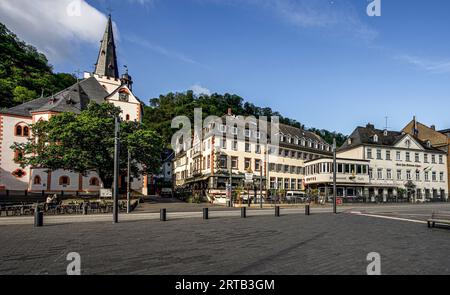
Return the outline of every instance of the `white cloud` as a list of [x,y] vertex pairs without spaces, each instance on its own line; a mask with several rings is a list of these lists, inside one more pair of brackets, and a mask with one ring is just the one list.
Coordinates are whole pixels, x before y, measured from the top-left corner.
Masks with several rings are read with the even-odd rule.
[[189,89],[193,91],[194,95],[211,95],[211,91],[208,89],[200,85],[196,84],[192,86]]
[[52,63],[71,58],[73,54],[81,45],[85,45],[85,42],[98,46],[103,34],[106,24],[107,19],[105,15],[89,4],[84,0],[40,0],[36,1],[22,0],[0,0],[0,19],[8,28],[25,41],[33,45],[46,54]]
[[397,59],[407,63],[425,71],[432,73],[450,73],[450,60],[439,60],[441,61],[426,59],[420,57],[408,55],[401,55],[396,57]]

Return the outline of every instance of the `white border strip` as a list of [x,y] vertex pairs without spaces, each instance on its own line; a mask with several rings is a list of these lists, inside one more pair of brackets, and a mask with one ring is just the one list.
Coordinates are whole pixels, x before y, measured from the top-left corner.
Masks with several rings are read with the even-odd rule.
[[410,219],[395,217],[380,215],[370,214],[366,214],[359,212],[351,212],[351,214],[362,216],[379,218],[386,219],[394,220],[399,221],[413,222],[414,223],[427,224],[427,222],[418,220]]

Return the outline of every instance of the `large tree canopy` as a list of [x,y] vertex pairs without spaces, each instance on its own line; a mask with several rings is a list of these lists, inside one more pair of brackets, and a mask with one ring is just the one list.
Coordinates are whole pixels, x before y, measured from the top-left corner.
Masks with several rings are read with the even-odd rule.
[[[150,106],[146,107],[144,115],[144,123],[150,128],[158,131],[164,138],[164,140],[168,145],[171,141],[171,137],[176,130],[171,128],[172,119],[177,116],[187,116],[193,122],[195,108],[202,108],[204,117],[205,118],[210,115],[221,116],[227,113],[228,108],[231,108],[233,113],[238,115],[259,117],[265,115],[268,119],[272,116],[278,116],[281,123],[299,128],[306,128],[303,124],[295,120],[281,116],[279,112],[274,111],[268,107],[262,108],[248,102],[244,102],[243,98],[239,96],[230,94],[216,94],[195,96],[191,90],[184,93],[171,93],[154,98],[150,100]],[[331,144],[334,136],[336,137],[338,146],[342,145],[347,137],[339,133],[311,128],[312,129],[306,129],[323,137],[325,141]]]
[[[121,110],[109,103],[99,104],[91,103],[87,109],[80,114],[66,113],[51,117],[49,121],[40,121],[32,126],[32,137],[25,144],[16,144],[10,148],[21,151],[18,161],[23,166],[30,166],[38,168],[46,168],[50,170],[64,169],[85,174],[90,171],[96,171],[106,187],[111,187],[113,182],[114,160],[114,117],[120,114]],[[129,148],[132,156],[132,164],[131,171],[134,178],[140,174],[150,174],[159,172],[163,145],[162,138],[153,131],[142,128],[141,124],[134,122],[120,122],[120,139],[121,143],[120,164],[121,173],[125,173],[127,168],[127,156]]]
[[1,23],[0,24],[0,108],[5,107],[11,107],[36,98],[42,94],[48,96],[66,88],[75,83],[76,79],[73,75],[64,73],[54,74],[51,67],[48,63],[47,58],[33,47],[24,43],[20,40]]

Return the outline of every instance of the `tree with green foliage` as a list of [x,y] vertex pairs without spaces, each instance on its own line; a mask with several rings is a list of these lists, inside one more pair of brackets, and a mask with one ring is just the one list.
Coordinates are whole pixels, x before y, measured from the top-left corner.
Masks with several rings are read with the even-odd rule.
[[309,128],[308,130],[322,137],[327,143],[331,144],[333,143],[333,139],[336,138],[337,147],[339,147],[343,145],[347,138],[348,137],[340,133],[335,132],[331,132],[327,130],[321,129],[320,130],[315,128]]
[[56,93],[74,84],[77,80],[73,75],[64,73],[54,74],[52,68],[49,64],[47,58],[33,47],[23,42],[19,38],[6,28],[1,22],[0,25],[0,108],[8,108],[36,98],[42,94],[49,97],[52,93]]
[[[32,126],[32,137],[25,143],[16,143],[10,148],[21,151],[18,161],[23,167],[30,166],[37,168],[45,168],[52,171],[62,169],[84,174],[95,170],[106,188],[111,187],[113,182],[114,160],[114,132],[115,122],[114,117],[120,114],[121,110],[113,105],[108,103],[99,104],[91,103],[86,110],[82,111],[79,115],[72,113],[64,113],[51,117],[49,121],[40,121]],[[120,123],[120,140],[121,144],[120,155],[120,172],[125,175],[127,167],[127,155],[129,149],[132,155],[132,163],[131,170],[133,177],[158,173],[161,165],[161,156],[163,148],[163,140],[156,132],[143,128],[141,124],[129,121]]]
[[[143,119],[144,124],[149,128],[158,131],[163,137],[165,142],[169,144],[173,135],[176,130],[171,128],[172,119],[177,116],[187,116],[193,123],[194,117],[194,108],[202,108],[203,112],[204,118],[211,115],[222,116],[227,113],[229,107],[234,114],[246,116],[265,116],[269,119],[272,116],[278,116],[281,123],[295,127],[305,129],[303,124],[295,120],[281,116],[279,112],[274,111],[268,107],[262,108],[248,102],[244,102],[243,98],[239,96],[226,93],[222,95],[218,94],[195,96],[191,90],[184,93],[169,93],[150,100],[150,105],[145,107],[145,111]],[[346,137],[342,134],[325,130],[313,129],[306,129],[319,135],[327,142],[331,144],[336,136],[338,146],[342,145],[345,141]]]

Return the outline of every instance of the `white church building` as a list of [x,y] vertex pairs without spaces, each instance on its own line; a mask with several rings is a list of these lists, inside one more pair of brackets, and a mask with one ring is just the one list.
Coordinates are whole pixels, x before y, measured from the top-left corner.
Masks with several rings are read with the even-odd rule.
[[[84,73],[84,79],[70,87],[50,97],[41,97],[9,109],[0,111],[0,190],[26,190],[32,192],[58,192],[62,191],[69,192],[98,192],[102,187],[101,180],[95,172],[87,175],[65,170],[49,171],[45,169],[35,169],[28,167],[22,169],[15,159],[19,155],[10,147],[15,143],[25,143],[31,135],[31,125],[40,120],[48,120],[52,117],[63,112],[70,112],[79,113],[86,108],[91,101],[99,103],[108,102],[120,107],[122,111],[122,119],[141,122],[143,114],[143,105],[132,91],[132,78],[126,73],[120,77],[119,72],[111,16],[110,16],[101,44],[96,67],[94,73]],[[134,178],[131,185],[132,189],[146,194],[147,184],[147,177]],[[120,177],[119,185],[123,186],[126,178]]]

